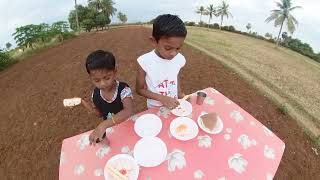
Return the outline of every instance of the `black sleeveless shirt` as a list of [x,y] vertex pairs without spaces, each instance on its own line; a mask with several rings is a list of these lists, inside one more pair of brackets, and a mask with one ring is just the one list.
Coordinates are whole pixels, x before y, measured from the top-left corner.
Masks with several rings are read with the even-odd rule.
[[114,101],[109,103],[103,99],[100,93],[100,89],[96,88],[94,90],[92,100],[95,105],[102,114],[102,116],[104,120],[109,119],[111,119],[114,114],[116,114],[122,110],[123,110],[123,104],[121,98],[121,93],[124,88],[129,87],[128,84],[127,84],[123,82],[119,82],[118,88],[117,91],[117,95]]

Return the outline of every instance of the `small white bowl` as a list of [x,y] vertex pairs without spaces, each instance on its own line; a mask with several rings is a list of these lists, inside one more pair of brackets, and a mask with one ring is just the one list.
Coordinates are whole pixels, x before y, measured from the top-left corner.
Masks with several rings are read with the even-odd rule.
[[206,114],[209,114],[207,113],[202,113],[198,118],[197,122],[198,122],[199,127],[204,131],[209,134],[219,134],[223,129],[223,122],[219,116],[216,118],[218,119],[216,125],[212,131],[211,131],[203,125],[202,119],[201,117]]

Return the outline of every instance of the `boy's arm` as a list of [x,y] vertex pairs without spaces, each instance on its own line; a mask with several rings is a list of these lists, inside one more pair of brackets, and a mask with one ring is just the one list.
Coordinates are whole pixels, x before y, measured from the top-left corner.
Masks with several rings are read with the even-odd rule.
[[118,113],[115,115],[114,115],[112,120],[106,120],[100,123],[97,128],[93,131],[89,138],[91,144],[95,145],[97,139],[103,138],[102,137],[105,132],[107,128],[114,126],[123,122],[129,118],[133,113],[133,101],[131,97],[127,97],[122,100],[123,106],[123,110],[122,110]]
[[154,100],[159,101],[164,105],[169,108],[172,109],[178,106],[179,104],[179,103],[176,99],[166,96],[161,95],[156,93],[150,92],[152,91],[147,90],[147,86],[145,78],[146,77],[146,73],[139,65],[138,73],[136,81],[136,90],[138,94],[145,97],[149,99],[153,99]]

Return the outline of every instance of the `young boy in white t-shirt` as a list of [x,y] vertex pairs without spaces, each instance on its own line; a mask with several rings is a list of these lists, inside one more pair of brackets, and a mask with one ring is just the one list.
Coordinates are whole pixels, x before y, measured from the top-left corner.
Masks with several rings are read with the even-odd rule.
[[136,85],[136,89],[138,94],[147,98],[147,107],[150,108],[164,106],[168,107],[170,109],[176,108],[180,103],[176,100],[185,96],[182,92],[179,85],[180,82],[179,77],[179,73],[181,69],[185,65],[186,61],[183,55],[179,53],[187,34],[186,28],[182,20],[178,16],[167,14],[158,16],[154,21],[152,35],[150,38],[152,44],[154,48],[152,51],[141,56],[137,59],[139,66]]

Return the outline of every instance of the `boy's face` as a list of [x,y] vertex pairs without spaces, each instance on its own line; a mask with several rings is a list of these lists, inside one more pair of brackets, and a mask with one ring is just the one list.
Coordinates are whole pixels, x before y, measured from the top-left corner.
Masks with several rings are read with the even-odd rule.
[[116,69],[114,70],[101,69],[98,69],[94,70],[90,70],[90,75],[89,73],[90,78],[93,83],[98,89],[105,90],[110,90],[113,86],[113,85],[116,75],[117,70]]
[[161,58],[169,60],[173,59],[179,52],[184,42],[185,38],[186,37],[164,37],[160,38],[158,42],[157,42],[155,38],[151,36],[150,39],[156,51],[156,52]]

